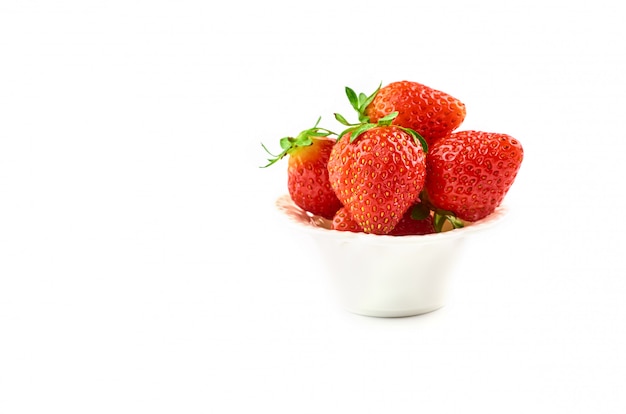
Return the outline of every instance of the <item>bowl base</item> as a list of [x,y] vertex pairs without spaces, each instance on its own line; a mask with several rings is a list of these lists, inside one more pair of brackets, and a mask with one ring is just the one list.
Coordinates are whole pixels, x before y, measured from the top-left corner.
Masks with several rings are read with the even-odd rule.
[[345,310],[351,313],[363,316],[373,317],[380,318],[400,318],[417,316],[422,315],[433,312],[441,308],[445,305],[438,305],[425,308],[412,309],[390,310],[359,309],[344,307]]

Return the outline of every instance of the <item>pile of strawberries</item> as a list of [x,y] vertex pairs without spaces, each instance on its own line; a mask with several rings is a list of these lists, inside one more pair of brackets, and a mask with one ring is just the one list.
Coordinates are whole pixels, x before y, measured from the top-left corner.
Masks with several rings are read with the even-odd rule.
[[346,86],[346,93],[351,104],[358,114],[358,123],[350,123],[340,114],[333,115],[346,129],[338,134],[319,126],[320,118],[314,126],[293,137],[285,137],[280,140],[282,152],[269,158],[267,167],[288,155],[288,191],[294,203],[307,212],[332,220],[332,229],[395,236],[429,234],[451,228],[458,228],[488,216],[499,206],[513,183],[523,160],[523,150],[519,141],[506,134],[471,130],[457,131],[466,117],[466,107],[462,102],[448,94],[416,82],[400,81],[380,87],[371,95],[357,94]]

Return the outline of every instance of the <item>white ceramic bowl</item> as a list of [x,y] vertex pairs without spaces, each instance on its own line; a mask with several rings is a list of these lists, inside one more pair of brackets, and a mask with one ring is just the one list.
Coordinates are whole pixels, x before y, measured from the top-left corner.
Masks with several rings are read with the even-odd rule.
[[306,232],[320,249],[320,258],[325,264],[338,290],[339,297],[345,309],[357,314],[380,317],[401,317],[418,315],[436,310],[445,304],[448,281],[459,257],[459,250],[472,234],[487,229],[505,217],[507,210],[503,205],[486,218],[461,228],[436,234],[408,236],[375,235],[331,230],[329,221],[306,212],[296,206],[287,194],[277,198],[276,206],[283,217],[299,231]]

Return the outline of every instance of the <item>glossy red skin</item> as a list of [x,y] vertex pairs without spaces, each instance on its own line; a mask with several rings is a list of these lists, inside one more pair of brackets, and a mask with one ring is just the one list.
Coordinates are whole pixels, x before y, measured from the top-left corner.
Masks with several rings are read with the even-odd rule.
[[332,188],[353,219],[358,223],[365,233],[388,234],[396,225],[410,206],[417,200],[425,180],[425,155],[421,146],[417,144],[409,134],[395,126],[378,126],[360,135],[354,142],[350,143],[350,133],[342,137],[333,148],[328,164],[329,176]]
[[290,154],[288,162],[288,191],[294,203],[304,210],[331,220],[336,212],[342,205],[331,186],[329,180],[327,165],[335,140],[330,138],[320,137],[312,138],[313,144],[309,146],[295,148]]
[[458,218],[468,221],[477,221],[489,215],[499,206],[515,180],[523,159],[523,149],[519,141],[505,134],[476,131],[460,131],[443,138],[430,147],[427,158],[427,176],[425,188],[430,202],[438,208],[453,212]]
[[[387,234],[394,236],[422,235],[435,233],[432,216],[429,216],[422,220],[416,220],[411,217],[410,208],[390,233]],[[333,219],[331,229],[339,231],[346,231],[358,233],[362,233],[363,230],[356,221],[351,218],[346,208],[344,207],[338,210]]]
[[333,219],[331,228],[334,230],[342,231],[357,232],[363,232],[363,230],[356,221],[351,218],[346,208],[343,207],[337,211]]
[[422,235],[435,233],[432,216],[429,216],[422,220],[416,220],[411,218],[410,208],[404,215],[396,227],[388,234],[396,236],[417,235]]
[[416,82],[406,81],[398,81],[381,88],[374,99],[366,109],[365,113],[374,124],[380,118],[394,111],[400,112],[393,123],[416,131],[425,138],[429,146],[441,138],[447,135],[459,127],[465,118],[466,114],[466,107],[462,102],[448,94]]

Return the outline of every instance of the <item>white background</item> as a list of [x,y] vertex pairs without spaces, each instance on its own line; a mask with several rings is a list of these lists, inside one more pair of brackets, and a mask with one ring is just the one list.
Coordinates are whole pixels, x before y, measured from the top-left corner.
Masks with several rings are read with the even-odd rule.
[[[40,1],[0,1],[0,413],[488,413],[623,413],[626,409],[626,292],[623,231],[624,191],[626,32],[619,2],[373,2],[344,2]],[[286,163],[264,171],[261,141],[276,150],[279,138],[312,126],[319,115],[328,128],[338,130],[333,111],[352,117],[343,86],[370,93],[378,84],[408,79],[454,94],[468,106],[464,128],[510,133],[524,144],[525,160],[517,180],[506,199],[512,214],[502,225],[468,243],[462,268],[455,276],[448,305],[432,314],[402,319],[377,319],[348,314],[334,300],[314,250],[289,230],[272,209],[275,197],[286,192]]]

